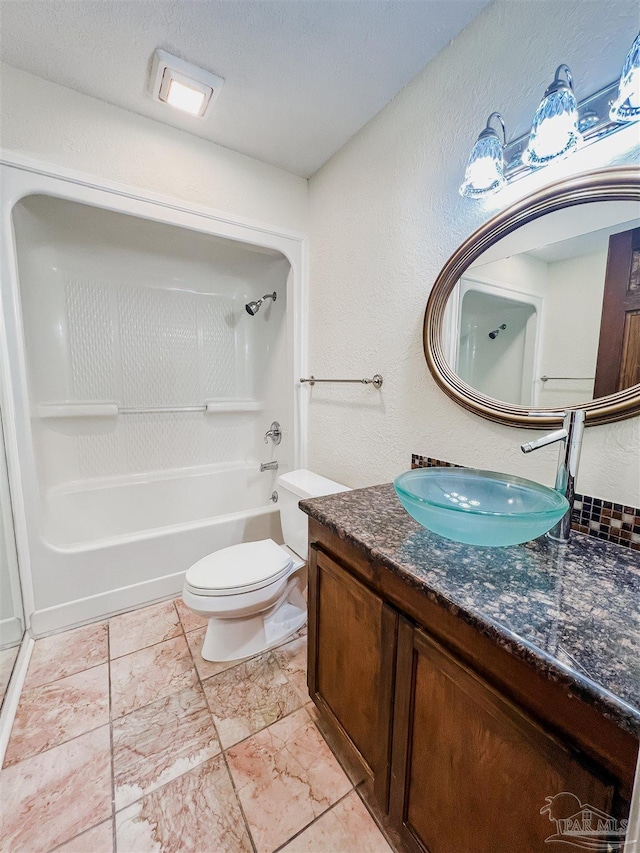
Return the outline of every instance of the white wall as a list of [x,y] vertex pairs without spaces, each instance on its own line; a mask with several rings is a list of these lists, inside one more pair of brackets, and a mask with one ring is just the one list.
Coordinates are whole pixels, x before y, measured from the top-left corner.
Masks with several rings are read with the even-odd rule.
[[[527,327],[535,309],[532,305],[522,302],[517,302],[495,294],[469,290],[463,296],[460,320],[460,353],[456,372],[468,384],[490,397],[521,405],[531,406],[531,382],[533,346],[527,347]],[[498,334],[492,339],[488,334],[495,329]]]
[[[541,408],[553,408],[578,404],[592,398],[597,357],[608,249],[603,249],[548,263],[525,253],[472,267],[471,272],[490,281],[498,282],[543,298],[541,322],[540,356],[535,379],[537,383],[537,405]],[[584,377],[588,379],[570,379],[550,380],[545,383],[538,381],[541,375],[561,377]],[[513,401],[510,397],[502,396],[507,401]]]
[[[553,481],[557,448],[546,448],[524,457],[519,446],[532,432],[493,424],[459,408],[438,389],[427,368],[422,351],[422,321],[428,293],[442,265],[462,240],[487,219],[487,209],[480,203],[460,198],[458,190],[470,148],[492,109],[502,110],[510,136],[525,131],[558,63],[569,63],[581,93],[587,94],[615,79],[637,29],[637,5],[633,2],[565,2],[561,0],[493,3],[310,180],[311,290],[310,371],[317,376],[364,376],[379,372],[385,377],[382,391],[356,386],[316,386],[310,393],[310,466],[353,487],[386,481],[409,467],[411,453],[422,453],[464,464],[511,472],[549,483]],[[636,505],[640,504],[640,418],[587,430],[578,487],[583,492]],[[638,148],[627,161],[638,162]]]
[[307,180],[178,130],[2,64],[0,68],[0,105],[1,111],[0,144],[4,150],[144,190],[160,193],[273,225],[306,231],[308,207]]
[[603,297],[607,258],[606,250],[563,260],[548,264],[549,288],[545,306],[544,333],[542,344],[543,357],[540,366],[542,375],[581,377],[592,377],[586,381],[576,380],[548,381],[541,390],[538,405],[552,407],[565,404],[564,400],[577,403],[589,398],[593,393],[593,380],[595,376],[600,328],[600,316]]

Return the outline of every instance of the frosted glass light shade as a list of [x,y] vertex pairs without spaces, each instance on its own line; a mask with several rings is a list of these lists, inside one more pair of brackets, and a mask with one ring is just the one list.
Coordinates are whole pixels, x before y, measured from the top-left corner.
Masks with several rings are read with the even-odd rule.
[[470,154],[465,173],[464,181],[459,189],[460,195],[470,198],[476,198],[496,193],[505,185],[503,153],[503,149],[497,134],[491,130],[485,130],[479,137]]
[[625,60],[619,84],[619,93],[610,110],[610,117],[613,122],[632,122],[640,120],[640,34],[638,34]]
[[543,99],[534,117],[527,147],[523,153],[522,159],[525,164],[533,167],[542,166],[558,158],[567,156],[577,149],[582,141],[582,136],[578,129],[578,105],[572,90],[564,84],[547,93]]

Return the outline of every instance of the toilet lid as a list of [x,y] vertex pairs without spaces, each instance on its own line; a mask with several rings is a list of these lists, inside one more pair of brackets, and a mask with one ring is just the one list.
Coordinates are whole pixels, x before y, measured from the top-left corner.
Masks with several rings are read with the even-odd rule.
[[222,549],[204,557],[193,565],[186,573],[186,584],[197,594],[213,594],[224,595],[255,590],[274,582],[287,574],[293,563],[291,556],[271,539],[259,541],[239,544]]

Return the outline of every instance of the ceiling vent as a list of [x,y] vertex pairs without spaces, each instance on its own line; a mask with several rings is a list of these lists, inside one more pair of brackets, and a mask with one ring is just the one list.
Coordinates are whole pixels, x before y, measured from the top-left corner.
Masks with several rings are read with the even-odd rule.
[[167,104],[192,116],[204,118],[219,95],[224,83],[223,79],[168,53],[161,49],[156,49],[153,57],[148,90],[154,100]]

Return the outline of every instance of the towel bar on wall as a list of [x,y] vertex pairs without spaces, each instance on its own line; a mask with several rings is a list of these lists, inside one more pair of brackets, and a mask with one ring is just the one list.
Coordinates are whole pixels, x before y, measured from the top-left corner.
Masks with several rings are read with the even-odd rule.
[[315,383],[337,383],[360,384],[369,384],[378,389],[383,385],[383,377],[379,374],[375,374],[371,379],[367,378],[359,379],[317,379],[312,375],[307,378],[301,378],[300,383],[308,383],[312,388]]
[[594,377],[583,377],[561,376],[551,376],[543,375],[540,377],[540,381],[545,382],[552,380],[578,381],[590,381],[594,380]]

